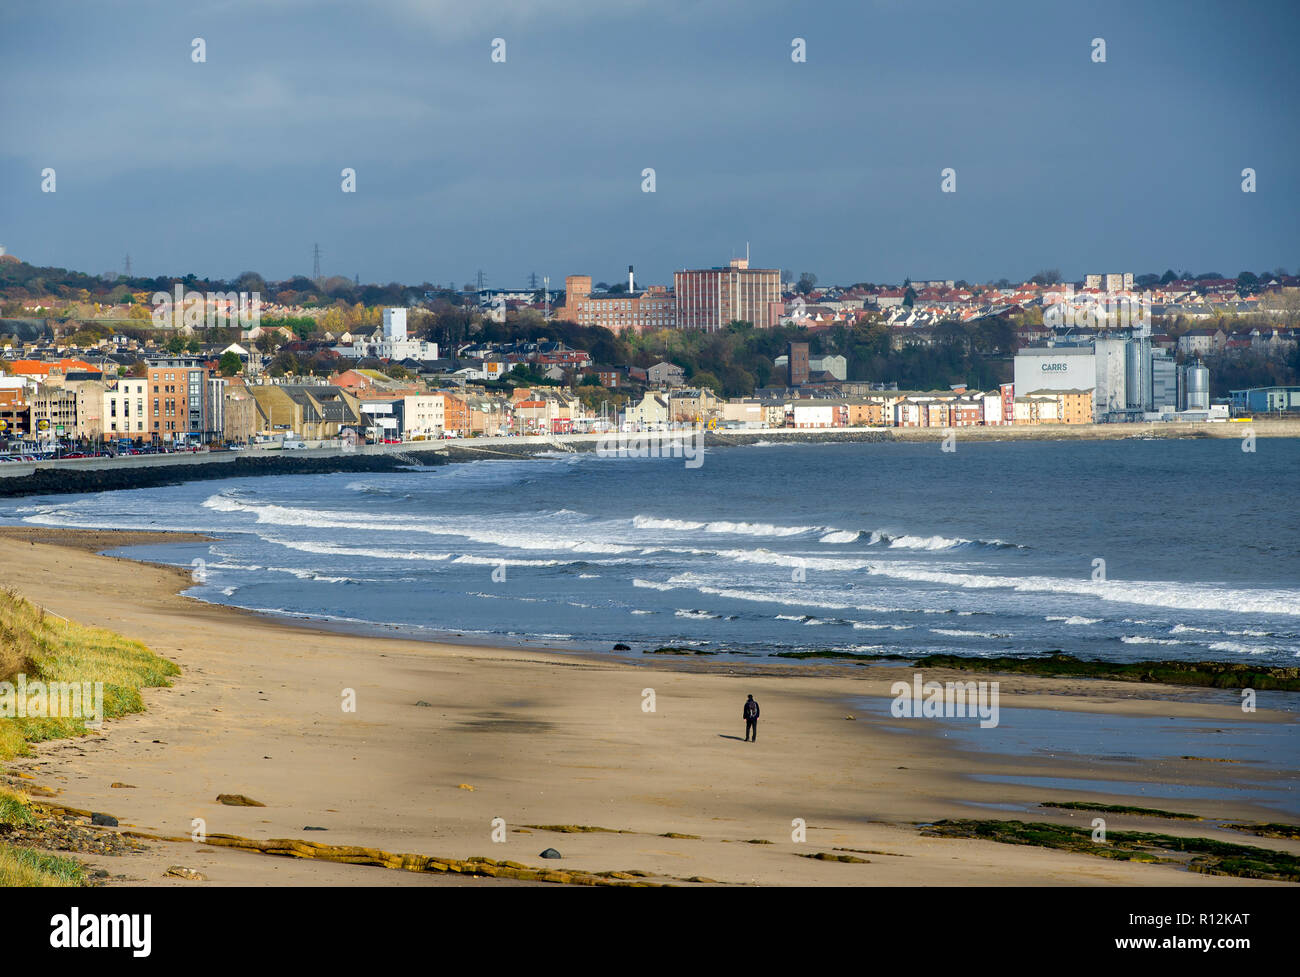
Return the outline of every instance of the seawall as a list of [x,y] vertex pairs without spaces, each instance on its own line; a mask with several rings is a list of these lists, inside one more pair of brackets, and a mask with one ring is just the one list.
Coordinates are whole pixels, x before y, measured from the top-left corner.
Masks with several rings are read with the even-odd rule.
[[210,455],[160,456],[168,463],[149,465],[133,465],[126,459],[119,465],[103,458],[96,466],[71,467],[72,462],[39,464],[30,472],[0,479],[0,497],[52,494],[86,493],[159,486],[189,481],[272,475],[391,471],[415,464],[425,465],[445,463],[446,458],[432,451],[417,459],[399,453],[369,454],[331,451],[323,453],[314,452],[241,454],[224,452]]
[[[623,444],[653,446],[684,440],[693,443],[700,432],[680,431],[620,435],[584,434],[524,437],[459,439],[349,448],[332,447],[301,450],[258,450],[143,456],[0,464],[0,497],[94,492],[175,484],[187,481],[271,475],[393,471],[408,467],[480,460],[513,460],[548,453],[596,451],[612,437],[623,438]],[[958,441],[1037,441],[1207,438],[1240,439],[1251,433],[1257,438],[1300,438],[1300,419],[1264,419],[1246,423],[1175,423],[969,427],[951,429]],[[845,443],[934,442],[944,440],[949,428],[836,428],[703,431],[704,445],[711,448],[761,443]]]
[[[1167,422],[1071,425],[1063,424],[1019,425],[984,427],[962,427],[953,429],[958,440],[1001,441],[1171,439],[1240,439],[1252,432],[1256,438],[1300,438],[1300,418],[1294,419],[1265,419],[1246,422]],[[939,428],[889,428],[893,441],[941,441],[947,432]]]

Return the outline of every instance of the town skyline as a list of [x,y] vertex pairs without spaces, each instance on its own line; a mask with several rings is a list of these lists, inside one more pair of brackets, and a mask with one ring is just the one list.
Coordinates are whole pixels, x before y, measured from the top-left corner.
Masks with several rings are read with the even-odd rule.
[[[120,279],[132,280],[225,282],[234,283],[251,272],[269,283],[305,279],[316,283],[342,278],[366,286],[400,285],[410,288],[432,285],[449,290],[496,292],[501,291],[540,291],[548,277],[550,292],[563,294],[565,278],[577,274],[591,278],[594,284],[615,287],[626,284],[628,263],[636,270],[636,287],[663,284],[671,289],[674,272],[695,269],[718,269],[744,256],[745,249],[713,264],[676,262],[663,280],[650,280],[634,262],[615,264],[608,274],[587,269],[562,271],[553,275],[531,270],[518,281],[495,280],[482,268],[462,277],[402,279],[382,275],[371,279],[323,267],[319,278],[308,268],[282,275],[263,274],[258,267],[243,267],[230,274],[167,271],[154,274],[137,267],[131,251],[122,256],[133,259],[129,276],[121,266],[94,272],[93,266],[79,267],[57,263],[44,264],[0,242],[0,257],[14,258],[33,267],[57,269],[110,282]],[[1054,276],[1041,284],[1085,284],[1090,277],[1129,273],[1135,280],[1145,278],[1185,281],[1204,279],[1235,280],[1244,272],[1262,279],[1269,275],[1279,278],[1300,277],[1300,265],[1266,261],[1257,267],[1230,263],[1203,270],[1181,261],[1141,266],[1149,270],[1138,272],[1133,268],[1105,270],[1117,263],[1098,262],[1077,273],[1041,263],[1024,276],[1002,275],[982,278],[954,273],[934,275],[908,274],[896,278],[876,277],[859,273],[833,280],[797,261],[764,262],[752,258],[749,266],[780,271],[783,284],[797,284],[802,275],[810,273],[816,278],[815,288],[845,288],[864,283],[880,286],[901,286],[906,284],[948,281],[973,285],[995,285],[1001,281],[1013,285],[1034,284],[1044,274]],[[481,290],[474,279],[478,271],[485,271]]]
[[[1293,4],[1261,3],[1247,19],[1227,4],[1198,8],[1193,29],[1180,9],[1101,3],[1086,15],[1016,3],[991,11],[938,2],[909,7],[834,3],[789,12],[770,4],[640,5],[612,9],[573,0],[530,11],[491,1],[468,13],[440,3],[379,2],[355,11],[341,4],[240,3],[140,4],[151,13],[127,25],[114,12],[64,2],[12,4],[0,40],[12,94],[0,108],[0,125],[23,134],[0,155],[0,206],[9,247],[35,263],[118,269],[129,251],[137,274],[233,276],[252,267],[275,279],[308,273],[312,241],[321,244],[325,272],[372,281],[465,281],[484,268],[492,286],[634,263],[648,282],[742,254],[747,240],[756,265],[779,268],[796,261],[828,282],[913,277],[1023,280],[1046,266],[1074,276],[1102,264],[1149,269],[1174,252],[1194,273],[1294,265],[1300,248],[1292,215],[1300,210],[1300,135],[1277,114],[1277,96],[1300,81],[1292,54],[1300,23]],[[42,106],[37,126],[20,115],[30,105]],[[38,43],[49,35],[65,39],[55,51]]]
[[[192,922],[206,906],[248,914],[249,892],[270,892],[271,918],[313,933],[327,912],[405,945],[404,908],[499,885],[532,889],[527,920],[496,929],[541,947],[573,929],[543,893],[563,887],[891,889],[891,943],[939,956],[934,891],[947,945],[1057,962],[1164,948],[1240,960],[1278,940],[1274,892],[1300,878],[1300,655],[1300,368],[1300,130],[1290,105],[1300,80],[1300,0],[997,0],[108,0],[7,0],[0,12],[0,567],[0,889],[15,887],[18,960],[69,950],[187,965],[203,943]],[[307,951],[339,968],[338,940],[313,939]]]

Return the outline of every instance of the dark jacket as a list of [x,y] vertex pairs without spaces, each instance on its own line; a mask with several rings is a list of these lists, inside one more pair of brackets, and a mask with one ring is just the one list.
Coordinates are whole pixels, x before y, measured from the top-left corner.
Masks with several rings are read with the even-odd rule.
[[748,699],[745,704],[742,713],[742,717],[747,720],[757,720],[759,717],[759,707],[757,702],[752,699]]

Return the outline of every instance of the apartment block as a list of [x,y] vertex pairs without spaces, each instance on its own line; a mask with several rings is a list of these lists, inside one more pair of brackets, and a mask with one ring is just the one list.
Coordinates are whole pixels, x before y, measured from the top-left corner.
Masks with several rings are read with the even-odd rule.
[[103,396],[102,417],[103,436],[108,439],[128,438],[138,440],[150,437],[150,417],[147,409],[149,380],[143,378],[122,378],[117,381],[116,386],[105,389]]
[[102,431],[102,420],[104,385],[97,381],[67,381],[60,385],[41,384],[30,402],[31,427],[47,438],[59,437],[81,439],[97,439]]
[[702,270],[683,270],[674,273],[674,292],[676,307],[676,323],[678,328],[717,331],[736,320],[748,321],[757,328],[772,328],[778,323],[773,311],[774,303],[781,303],[781,283],[779,269],[752,269],[746,259],[732,259],[728,266]]
[[407,440],[435,439],[441,436],[445,428],[445,402],[442,394],[416,394],[401,398],[402,437]]
[[174,440],[182,437],[207,438],[213,433],[207,387],[208,371],[201,360],[194,358],[162,358],[147,360],[147,378],[148,434],[154,440]]

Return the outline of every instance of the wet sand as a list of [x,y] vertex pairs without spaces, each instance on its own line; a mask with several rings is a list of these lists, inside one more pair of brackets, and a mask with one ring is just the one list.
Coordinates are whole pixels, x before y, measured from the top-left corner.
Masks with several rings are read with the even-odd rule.
[[[1053,884],[1195,885],[1268,884],[1194,874],[1172,865],[1129,863],[1039,848],[921,836],[916,824],[946,818],[1008,817],[1089,826],[1095,813],[1038,809],[1043,800],[1084,800],[1188,811],[1213,819],[1288,821],[1279,811],[1245,800],[1235,788],[1243,780],[1262,788],[1278,776],[1250,765],[1161,756],[1109,757],[988,753],[922,719],[906,727],[880,710],[856,708],[863,697],[888,697],[892,681],[912,678],[911,668],[808,665],[731,666],[679,661],[634,662],[546,651],[486,648],[342,634],[179,596],[190,581],[185,571],[97,555],[102,549],[179,539],[172,534],[15,528],[0,530],[0,582],[55,613],[139,639],[183,668],[170,689],[145,690],[146,712],[106,723],[102,735],[37,745],[34,756],[6,763],[10,784],[44,784],[68,807],[108,812],[145,833],[187,837],[199,817],[209,833],[316,841],[460,858],[480,856],[563,870],[648,872],[664,881],[701,877],[725,883],[875,885]],[[303,861],[176,843],[154,843],[149,852],[91,861],[140,885],[508,884]],[[1203,719],[1207,727],[1243,719],[1231,702],[1204,702],[1206,689],[1001,675],[1001,705],[1130,717]],[[1190,795],[1159,799],[973,779],[1029,776],[1197,786]],[[1298,844],[1192,824],[1110,815],[1108,825],[1300,851]],[[758,743],[744,743],[740,710],[748,692],[762,704]],[[160,877],[174,863],[202,870],[208,883]],[[799,857],[851,848],[865,865]],[[215,801],[220,794],[246,794],[266,807],[231,807]],[[561,834],[528,825],[585,825],[610,831]],[[1291,724],[1295,716],[1261,708],[1251,721]],[[990,678],[935,671],[927,680]],[[792,841],[793,820],[806,823],[806,842]],[[494,818],[505,821],[505,842],[493,841]],[[548,846],[563,853],[557,862],[537,857]],[[355,713],[341,708],[348,689],[355,693]],[[642,709],[652,689],[655,710]]]

